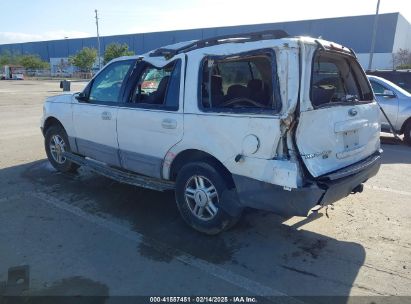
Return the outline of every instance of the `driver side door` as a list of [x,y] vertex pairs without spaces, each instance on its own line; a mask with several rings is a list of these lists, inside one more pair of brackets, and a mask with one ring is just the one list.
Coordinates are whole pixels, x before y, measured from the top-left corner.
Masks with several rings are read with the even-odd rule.
[[80,154],[114,166],[120,166],[120,162],[116,127],[119,104],[121,103],[125,85],[136,60],[124,60],[114,62],[107,66],[97,74],[84,91],[86,97],[73,104],[73,124],[75,132],[77,151]]

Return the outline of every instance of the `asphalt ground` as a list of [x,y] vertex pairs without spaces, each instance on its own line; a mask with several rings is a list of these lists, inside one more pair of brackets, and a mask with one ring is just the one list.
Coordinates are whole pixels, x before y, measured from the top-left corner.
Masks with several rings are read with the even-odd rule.
[[[47,161],[39,125],[44,97],[61,93],[58,81],[0,81],[0,295],[24,295],[61,296],[98,295],[103,302],[110,296],[234,296],[268,296],[271,301],[320,302],[329,303],[331,298],[313,298],[309,296],[341,296],[331,301],[344,303],[362,299],[369,303],[369,298],[347,296],[383,296],[403,296],[389,299],[403,303],[411,299],[411,148],[385,133],[382,137],[384,153],[382,166],[378,175],[367,182],[363,192],[350,196],[307,218],[299,217],[285,218],[266,212],[247,210],[238,225],[223,234],[212,237],[202,235],[187,227],[179,216],[172,192],[160,193],[121,184],[82,169],[75,175],[57,173]],[[10,277],[20,270],[27,279],[16,283]],[[86,83],[72,83],[72,90],[81,90]]]

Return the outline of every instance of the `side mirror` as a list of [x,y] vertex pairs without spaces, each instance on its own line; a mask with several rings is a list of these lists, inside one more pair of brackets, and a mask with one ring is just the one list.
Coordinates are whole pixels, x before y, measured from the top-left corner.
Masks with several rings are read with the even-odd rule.
[[390,90],[386,90],[388,89],[384,90],[383,95],[385,97],[391,98],[395,98],[396,96],[394,92]]
[[74,97],[80,102],[87,102],[88,100],[87,96],[84,92],[80,92],[77,96]]

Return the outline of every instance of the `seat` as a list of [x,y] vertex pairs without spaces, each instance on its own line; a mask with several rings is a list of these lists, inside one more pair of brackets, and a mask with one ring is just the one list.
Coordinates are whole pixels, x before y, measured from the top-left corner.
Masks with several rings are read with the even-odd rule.
[[257,93],[263,90],[263,84],[262,80],[258,79],[252,79],[248,81],[247,87],[250,91],[251,96],[252,95]]
[[229,87],[227,91],[226,100],[230,100],[236,98],[248,98],[250,97],[250,93],[248,88],[242,85],[238,84],[234,84]]
[[222,87],[222,77],[219,75],[212,75],[211,78],[211,84],[210,88],[211,92],[211,97],[212,106],[215,107],[222,103],[224,100],[224,93]]
[[331,99],[335,92],[335,87],[333,86],[316,86],[316,85],[312,87],[312,96],[311,101],[314,106],[319,106],[319,105],[328,103],[332,100]]
[[263,102],[264,97],[263,84],[262,80],[258,79],[252,79],[248,82],[247,87],[249,90],[250,94],[250,98],[255,101],[259,102]]
[[170,78],[170,76],[164,76],[159,83],[159,84],[156,91],[153,92],[149,97],[148,101],[152,104],[163,104],[164,102],[165,95],[167,90],[168,83]]

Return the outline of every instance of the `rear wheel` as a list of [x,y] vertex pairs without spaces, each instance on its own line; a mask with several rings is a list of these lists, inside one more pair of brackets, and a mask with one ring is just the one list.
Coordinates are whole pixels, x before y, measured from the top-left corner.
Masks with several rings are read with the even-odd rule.
[[221,173],[211,165],[205,162],[195,162],[184,166],[178,174],[176,184],[176,200],[179,211],[186,223],[196,230],[206,234],[212,235],[217,234],[229,228],[235,224],[239,217],[232,217],[221,208],[220,201],[222,194],[227,188],[227,184]]
[[58,125],[54,125],[47,129],[45,137],[45,148],[47,156],[50,162],[54,168],[61,172],[75,172],[79,166],[76,164],[66,159],[63,155],[64,152],[71,152],[69,144],[68,137],[63,127]]
[[411,145],[411,120],[409,121],[408,121],[404,129],[404,141],[407,145]]

